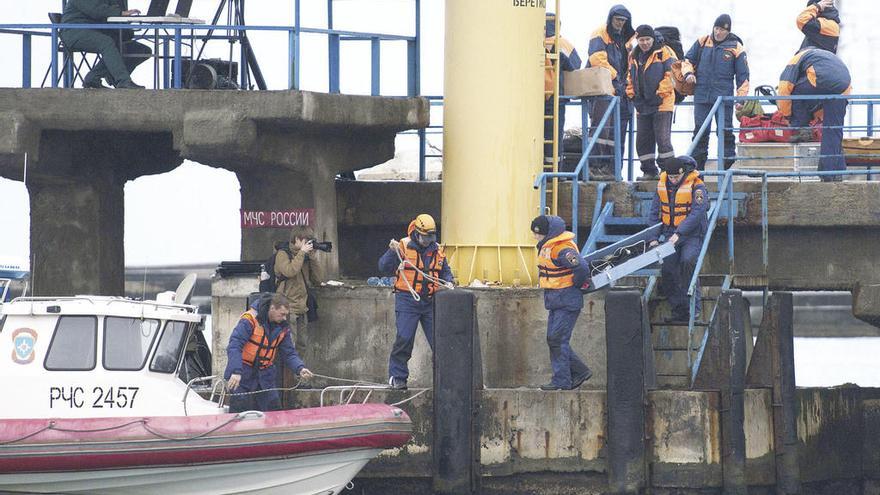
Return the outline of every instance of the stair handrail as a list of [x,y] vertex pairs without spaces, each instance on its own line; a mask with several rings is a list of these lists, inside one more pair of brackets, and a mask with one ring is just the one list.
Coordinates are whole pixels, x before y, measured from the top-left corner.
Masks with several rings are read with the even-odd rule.
[[[575,242],[577,242],[579,199],[579,185],[581,174],[588,161],[590,155],[599,138],[602,131],[611,119],[613,113],[616,126],[615,132],[619,134],[620,124],[620,114],[619,107],[620,97],[614,96],[595,130],[590,138],[574,171],[570,172],[543,172],[536,177],[533,187],[540,190],[540,211],[542,215],[546,210],[546,189],[548,180],[565,178],[572,179],[572,230],[575,234]],[[615,163],[615,170],[619,172],[620,163]]]
[[[734,257],[733,240],[732,191],[728,196],[728,189],[732,190],[732,183],[733,171],[715,172],[704,171],[704,175],[715,175],[724,177],[718,189],[718,196],[715,203],[711,207],[709,213],[709,223],[693,273],[689,284],[687,293],[689,300],[688,341],[690,346],[695,321],[696,297],[695,290],[710,242],[723,204],[726,198],[728,204],[729,274],[733,275],[733,261]],[[688,351],[688,368],[692,370],[692,359]]]

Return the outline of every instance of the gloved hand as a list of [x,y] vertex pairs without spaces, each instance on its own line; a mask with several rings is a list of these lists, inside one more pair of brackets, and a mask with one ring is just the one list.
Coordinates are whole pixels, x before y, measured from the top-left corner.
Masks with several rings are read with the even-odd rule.
[[392,239],[389,243],[389,249],[394,250],[399,250],[399,241]]
[[652,240],[648,245],[649,249],[657,247],[659,244],[660,243],[656,240]]

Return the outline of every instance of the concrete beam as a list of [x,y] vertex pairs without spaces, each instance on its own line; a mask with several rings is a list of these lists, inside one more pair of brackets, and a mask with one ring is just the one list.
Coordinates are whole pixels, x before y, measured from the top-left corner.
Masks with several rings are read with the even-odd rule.
[[[102,92],[58,89],[2,89],[0,97],[0,176],[22,181],[24,156],[28,156],[28,185],[39,187],[40,200],[32,200],[32,251],[38,263],[54,266],[31,266],[37,278],[62,275],[69,264],[96,262],[101,268],[70,274],[76,283],[58,282],[52,293],[60,295],[67,290],[91,293],[122,292],[123,256],[122,203],[99,208],[95,201],[80,202],[83,210],[72,209],[61,194],[51,195],[49,184],[68,184],[82,192],[101,183],[99,194],[120,202],[124,182],[143,175],[161,173],[173,169],[184,159],[236,171],[242,186],[242,209],[287,210],[302,207],[315,207],[319,236],[337,242],[334,174],[371,166],[393,158],[396,132],[428,125],[429,104],[422,98],[384,98],[291,91],[169,91],[119,90]],[[265,259],[271,252],[271,242],[279,233],[250,228],[242,233],[242,259]],[[83,253],[58,250],[41,229],[72,228],[85,240]],[[322,256],[327,277],[338,276],[338,253]],[[95,252],[95,243],[101,243],[101,260],[80,259]],[[43,219],[43,213],[65,212],[54,219]]]

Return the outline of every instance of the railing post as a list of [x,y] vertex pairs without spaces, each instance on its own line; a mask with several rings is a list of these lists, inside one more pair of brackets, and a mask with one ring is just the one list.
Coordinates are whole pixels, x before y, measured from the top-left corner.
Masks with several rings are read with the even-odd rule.
[[728,197],[727,199],[728,221],[727,227],[728,235],[728,250],[729,274],[734,275],[734,217],[733,204],[734,178],[731,171],[727,171],[730,176],[727,193]]
[[[166,38],[164,43],[162,44],[163,54],[163,88],[168,90],[171,86],[170,61],[170,49],[167,37],[162,36]],[[193,40],[193,48],[195,43]],[[189,79],[189,74],[187,76]]]
[[417,96],[418,92],[418,77],[417,73],[418,65],[417,61],[418,57],[417,50],[417,43],[411,40],[407,42],[407,58],[408,90],[407,92],[408,96]]
[[581,245],[578,243],[579,211],[579,188],[580,182],[578,177],[574,177],[572,180],[572,193],[571,216],[572,231],[574,235],[574,241],[577,246]]
[[[724,97],[718,97],[721,101],[717,111],[718,115],[716,121],[717,147],[718,151],[717,166],[718,171],[724,171],[724,155],[725,151],[724,142],[725,103]],[[711,119],[711,115],[706,118]]]
[[301,0],[295,0],[294,5],[294,19],[293,42],[294,46],[293,53],[293,80],[291,88],[296,90],[300,90],[300,54],[301,50],[300,35],[300,27],[301,13],[300,4]]
[[873,121],[874,105],[873,101],[869,101],[867,105],[867,135],[872,137],[873,133]]
[[542,175],[540,182],[539,211],[538,215],[544,215],[547,207],[546,202],[546,191],[547,181],[546,176]]
[[766,172],[762,176],[761,205],[762,239],[762,257],[764,284],[762,295],[762,305],[766,308],[768,294],[769,278],[769,250],[768,246],[769,242],[768,201],[768,178]]
[[380,91],[381,49],[380,39],[374,36],[371,40],[371,96],[378,96],[382,93]]
[[58,76],[58,30],[53,23],[51,30],[51,55],[50,59],[51,63],[51,84],[53,88],[57,88]]
[[[582,158],[586,150],[589,138],[589,116],[591,104],[589,98],[581,96],[581,105],[582,143],[581,152]],[[584,172],[583,170],[580,176],[584,181],[589,180],[589,170],[588,166]]]
[[[628,158],[628,176],[630,181],[634,181],[634,150],[635,132],[636,118],[634,108],[630,113],[629,119],[628,134],[627,142],[628,142],[627,154]],[[618,145],[622,146],[625,144],[621,143]],[[630,105],[627,101],[626,105]]]
[[622,173],[621,152],[620,145],[622,136],[620,131],[621,121],[621,99],[618,95],[613,98],[613,103],[615,106],[615,113],[614,124],[615,128],[614,133],[614,156],[615,178],[618,182],[622,180]]
[[31,74],[32,42],[32,35],[28,34],[24,34],[22,37],[22,88],[31,88]]
[[288,31],[288,89],[294,89],[294,76],[295,78],[293,67],[294,67],[295,39],[295,28]]
[[179,27],[175,29],[174,35],[175,45],[174,61],[173,82],[173,89],[180,89],[182,86],[181,75],[182,77],[182,31]]
[[418,96],[421,90],[420,86],[421,70],[421,0],[415,0],[415,38],[412,49],[415,52],[412,54],[413,60],[412,59],[413,69],[412,75],[413,81],[413,91],[411,96]]
[[329,41],[329,49],[328,54],[329,58],[328,62],[329,72],[329,93],[340,93],[340,36],[335,34],[328,35]]

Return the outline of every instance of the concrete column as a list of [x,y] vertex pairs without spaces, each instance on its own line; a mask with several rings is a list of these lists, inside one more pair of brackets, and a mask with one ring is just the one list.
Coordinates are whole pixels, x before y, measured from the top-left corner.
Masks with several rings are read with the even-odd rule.
[[741,290],[724,290],[719,301],[718,328],[721,333],[723,355],[722,364],[725,379],[720,385],[721,401],[723,486],[725,495],[744,495],[748,493],[745,476],[745,464],[746,458],[744,424],[744,393],[746,362],[742,305],[743,301]]
[[[319,261],[324,279],[337,277],[339,272],[336,194],[334,179],[330,172],[322,171],[307,173],[279,167],[269,168],[262,167],[255,170],[236,171],[241,191],[241,209],[246,210],[268,211],[273,210],[288,210],[302,208],[314,208],[315,214],[312,225],[319,240],[333,242],[334,248],[331,253],[318,252],[314,258]],[[274,241],[289,239],[290,229],[259,228],[241,230],[241,260],[263,260],[271,256]]]
[[435,301],[435,347],[433,408],[434,414],[433,449],[433,492],[442,495],[471,495],[480,493],[480,432],[476,421],[479,399],[477,390],[482,388],[480,377],[478,333],[476,329],[475,298],[472,292],[464,290],[444,291],[437,294]]
[[42,296],[69,296],[79,294],[124,295],[124,202],[123,185],[111,178],[86,176],[81,180],[70,179],[38,180],[29,181],[27,185],[30,198],[31,221],[30,228],[31,276],[32,294]]
[[645,437],[645,392],[643,331],[641,294],[637,291],[612,291],[607,294],[605,303],[607,354],[607,383],[608,451],[607,457],[609,494],[638,494],[647,486]]

